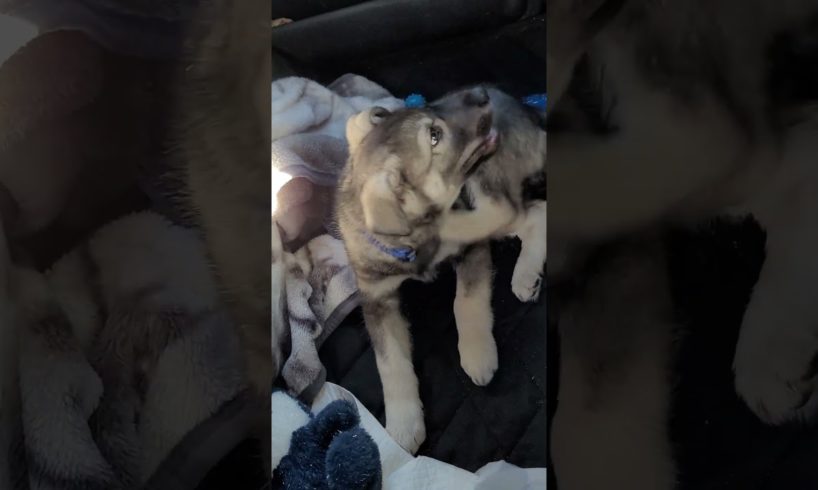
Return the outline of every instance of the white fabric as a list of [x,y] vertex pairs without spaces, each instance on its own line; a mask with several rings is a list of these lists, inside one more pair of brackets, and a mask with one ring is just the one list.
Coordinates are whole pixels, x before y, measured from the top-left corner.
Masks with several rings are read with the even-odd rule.
[[400,447],[390,436],[374,416],[346,389],[331,383],[326,383],[314,401],[312,409],[315,413],[336,399],[343,399],[355,402],[360,415],[362,427],[368,432],[378,446],[383,471],[383,490],[544,490],[546,486],[546,468],[523,469],[503,461],[489,463],[474,473],[456,467],[447,463],[423,456],[414,457]]
[[498,461],[487,464],[477,471],[478,483],[474,490],[492,490],[503,489],[526,490],[545,490],[547,485],[547,473],[545,468],[535,468],[523,469],[503,461]]
[[301,408],[298,402],[290,396],[280,391],[276,391],[271,398],[271,449],[272,463],[271,468],[276,468],[282,459],[289,451],[292,435],[297,429],[305,425],[309,422],[310,418],[309,414]]

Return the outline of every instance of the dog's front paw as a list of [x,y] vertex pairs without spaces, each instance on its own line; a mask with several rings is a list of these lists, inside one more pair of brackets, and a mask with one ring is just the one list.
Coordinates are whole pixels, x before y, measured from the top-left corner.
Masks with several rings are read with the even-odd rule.
[[[815,370],[810,357],[804,358],[787,349],[773,348],[766,343],[764,347],[754,348],[740,345],[737,350],[734,368],[735,372],[735,386],[738,394],[752,411],[766,424],[778,425],[794,420],[802,421],[811,417],[814,413],[817,405]],[[792,346],[799,349],[803,346]]]
[[518,263],[514,270],[511,283],[513,292],[518,299],[522,302],[528,302],[533,301],[539,298],[540,291],[542,280],[542,275],[541,271],[537,271],[523,267]]
[[811,325],[781,325],[769,316],[762,316],[752,302],[745,316],[734,359],[735,387],[738,394],[752,411],[764,422],[773,425],[779,425],[791,421],[804,421],[812,417],[818,409],[817,371],[815,361],[818,355],[818,342],[813,338]]
[[459,340],[458,347],[461,365],[466,373],[477,386],[485,386],[489,384],[493,377],[498,367],[498,357],[496,344],[491,331],[486,332],[473,332],[469,335]]
[[421,444],[425,441],[426,436],[426,432],[422,404],[406,402],[399,405],[394,409],[387,412],[386,423],[386,430],[395,441],[404,449],[413,455],[417,452]]

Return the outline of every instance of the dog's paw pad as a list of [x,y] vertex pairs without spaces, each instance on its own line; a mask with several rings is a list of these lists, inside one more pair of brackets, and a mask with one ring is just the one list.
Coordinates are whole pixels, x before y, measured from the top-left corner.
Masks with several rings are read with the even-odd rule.
[[482,386],[488,385],[491,381],[498,367],[498,357],[496,345],[493,337],[490,333],[484,338],[479,340],[475,339],[461,340],[459,343],[459,349],[461,365],[465,372],[471,379],[475,385]]
[[412,455],[416,454],[419,448],[426,438],[426,430],[423,415],[422,407],[418,406],[408,406],[412,404],[406,404],[398,409],[388,413],[386,423],[386,430],[397,444]]
[[818,412],[818,377],[816,371],[816,358],[818,352],[809,340],[799,336],[787,336],[778,332],[773,336],[747,337],[739,340],[734,364],[736,392],[753,412],[764,422],[771,425],[778,425],[793,421],[805,421],[813,418]]
[[758,418],[769,425],[780,425],[794,420],[801,421],[814,417],[818,402],[818,396],[816,396],[814,379],[799,379],[787,380],[773,371],[757,367],[753,369],[743,369],[737,368],[735,382],[736,391]]
[[522,302],[528,302],[536,300],[539,296],[542,282],[542,273],[536,272],[517,267],[514,271],[512,278],[512,290],[516,297]]

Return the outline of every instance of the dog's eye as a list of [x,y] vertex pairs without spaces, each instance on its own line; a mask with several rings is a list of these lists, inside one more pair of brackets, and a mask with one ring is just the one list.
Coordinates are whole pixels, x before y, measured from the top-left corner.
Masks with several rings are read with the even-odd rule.
[[430,136],[431,146],[434,147],[438,145],[443,136],[442,130],[437,126],[430,126]]

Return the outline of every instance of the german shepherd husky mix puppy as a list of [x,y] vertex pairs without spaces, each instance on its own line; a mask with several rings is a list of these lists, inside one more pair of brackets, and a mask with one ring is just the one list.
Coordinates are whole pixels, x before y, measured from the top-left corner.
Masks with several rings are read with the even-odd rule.
[[[412,364],[409,325],[400,312],[398,286],[408,278],[428,281],[434,278],[438,263],[458,253],[462,247],[443,244],[439,237],[439,223],[442,213],[452,207],[471,168],[480,158],[495,150],[498,136],[492,128],[492,110],[484,91],[470,105],[469,110],[462,110],[451,115],[439,113],[430,108],[400,110],[392,113],[377,107],[354,116],[347,122],[347,137],[351,156],[340,180],[337,196],[338,221],[350,261],[356,274],[366,327],[371,339],[384,391],[387,430],[402,447],[414,453],[426,437],[417,378]],[[494,345],[490,332],[468,332],[469,325],[458,325],[461,341],[460,352],[481,352]],[[485,384],[491,376],[491,359],[476,358],[467,363],[469,375]]]
[[[696,220],[728,211],[751,212],[767,232],[766,259],[744,315],[734,359],[735,389],[760,420],[773,424],[812,417],[818,408],[818,378],[813,364],[818,350],[818,315],[812,286],[818,278],[818,227],[818,123],[817,114],[818,4],[812,0],[665,0],[550,0],[548,17],[549,139],[551,272],[568,271],[568,251],[661,221]],[[576,440],[578,436],[555,426],[554,433]],[[555,471],[559,474],[557,447],[555,442]],[[582,484],[572,488],[598,488]]]
[[[519,274],[520,297],[530,301],[539,289],[539,274],[544,262],[544,220],[531,224],[523,218],[523,183],[544,165],[544,133],[523,116],[517,126],[506,119],[525,115],[506,105],[511,97],[481,86],[455,92],[422,110],[403,110],[391,114],[379,108],[351,118],[346,129],[351,155],[338,191],[338,219],[351,263],[357,275],[366,326],[372,340],[384,392],[387,430],[399,444],[414,454],[425,438],[423,411],[411,357],[410,327],[399,311],[398,286],[407,279],[432,280],[440,262],[456,255],[457,290],[454,309],[459,338],[460,365],[477,385],[487,385],[497,368],[497,352],[492,333],[493,319],[491,308],[491,259],[486,238],[511,233],[536,235],[540,231],[542,246],[532,246],[521,254],[521,261],[535,262],[533,277]],[[484,216],[491,226],[475,222],[469,210],[451,210],[456,203]],[[515,159],[532,160],[530,152],[541,148],[543,155],[533,153],[540,166],[528,167]],[[536,142],[524,147],[507,133],[520,128],[521,140]],[[518,213],[508,213],[505,203],[489,208],[490,203],[509,199]],[[487,167],[497,162],[510,163],[503,173]],[[452,239],[444,238],[440,228],[445,224],[452,227]],[[467,179],[485,184],[462,186]],[[499,139],[508,141],[497,148]]]
[[241,334],[250,382],[257,392],[268,395],[279,360],[271,341],[271,329],[277,336],[283,327],[272,323],[271,306],[270,248],[271,232],[270,190],[269,181],[271,51],[270,46],[270,2],[266,0],[209,0],[201,3],[189,37],[189,59],[184,67],[179,89],[180,126],[177,135],[180,163],[184,172],[190,204],[203,230],[205,240],[227,303],[230,307]]

